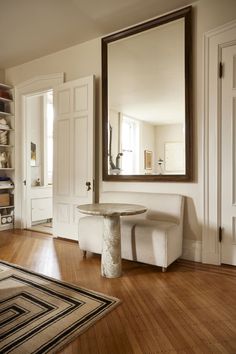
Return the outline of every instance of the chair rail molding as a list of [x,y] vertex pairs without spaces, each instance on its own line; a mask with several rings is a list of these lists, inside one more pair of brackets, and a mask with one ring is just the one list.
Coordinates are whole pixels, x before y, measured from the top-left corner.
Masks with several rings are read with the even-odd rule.
[[236,42],[236,20],[226,24],[204,34],[204,46],[203,51],[204,55],[203,62],[203,122],[202,126],[203,146],[203,153],[202,157],[203,161],[203,219],[202,252],[202,262],[205,263],[220,265],[221,261],[220,247],[218,231],[221,223],[221,166],[220,162],[221,148],[220,149],[221,135],[221,81],[219,77],[219,66],[221,59],[222,48],[231,45]]

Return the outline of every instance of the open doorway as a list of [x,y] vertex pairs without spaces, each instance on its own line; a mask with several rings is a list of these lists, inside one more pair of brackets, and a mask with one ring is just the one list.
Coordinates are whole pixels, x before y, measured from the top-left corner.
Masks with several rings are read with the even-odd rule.
[[[16,227],[23,228],[32,228],[32,211],[38,218],[48,199],[52,201],[53,209],[53,227],[51,231],[54,236],[78,240],[78,221],[80,217],[76,206],[83,204],[93,203],[95,193],[93,188],[88,188],[88,182],[92,187],[94,179],[94,101],[95,79],[94,75],[64,83],[64,77],[63,73],[38,76],[20,84],[15,88],[16,104],[16,127],[19,133],[16,137],[16,199],[16,206],[15,211]],[[31,186],[31,147],[31,140],[28,130],[31,123],[30,114],[28,114],[28,124],[26,117],[26,99],[37,95],[53,90],[53,106],[55,110],[54,118],[53,161],[53,185],[48,184],[37,186]],[[48,220],[42,216],[37,221]],[[36,147],[36,163],[37,161],[37,145]]]
[[42,91],[35,94],[30,94],[25,97],[26,146],[26,191],[26,228],[32,230],[46,233],[53,234],[53,222],[52,218],[53,214],[53,191],[52,187],[53,167],[53,90]]

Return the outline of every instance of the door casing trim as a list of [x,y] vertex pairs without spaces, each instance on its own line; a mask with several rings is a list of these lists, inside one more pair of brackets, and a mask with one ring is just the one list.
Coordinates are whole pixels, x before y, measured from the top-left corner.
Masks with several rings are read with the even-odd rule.
[[221,169],[220,159],[221,151],[220,147],[221,143],[221,81],[219,77],[219,64],[221,60],[221,56],[222,48],[233,44],[236,40],[236,21],[231,22],[206,33],[204,36],[203,79],[203,122],[202,126],[203,146],[203,153],[202,157],[203,165],[203,223],[202,246],[202,262],[204,263],[220,265],[221,259],[219,237],[218,231],[221,224]]

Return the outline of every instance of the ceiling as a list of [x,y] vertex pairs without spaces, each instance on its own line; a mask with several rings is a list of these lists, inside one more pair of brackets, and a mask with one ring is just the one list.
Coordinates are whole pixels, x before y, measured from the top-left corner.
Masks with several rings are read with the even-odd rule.
[[191,4],[192,0],[91,0],[4,0],[0,0],[0,27],[1,31],[0,42],[0,68],[5,69],[72,46],[110,33],[160,15],[187,5]]

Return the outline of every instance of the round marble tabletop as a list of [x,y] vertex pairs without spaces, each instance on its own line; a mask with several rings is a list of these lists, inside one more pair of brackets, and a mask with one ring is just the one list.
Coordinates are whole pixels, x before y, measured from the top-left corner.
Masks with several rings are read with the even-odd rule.
[[139,214],[143,213],[147,211],[147,208],[141,205],[130,204],[116,203],[96,203],[94,204],[88,204],[80,205],[77,207],[79,211],[80,212],[86,214],[94,215],[107,216],[123,216]]

